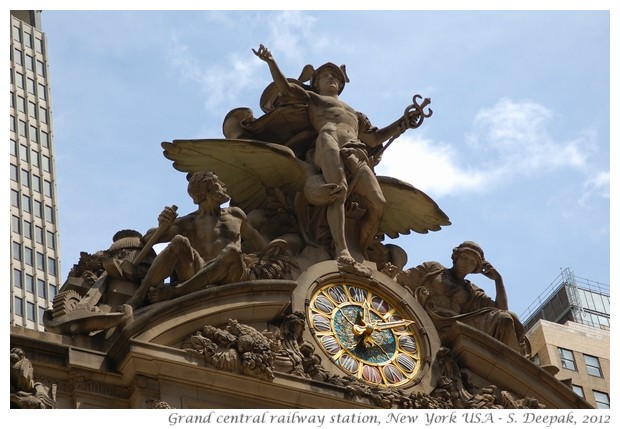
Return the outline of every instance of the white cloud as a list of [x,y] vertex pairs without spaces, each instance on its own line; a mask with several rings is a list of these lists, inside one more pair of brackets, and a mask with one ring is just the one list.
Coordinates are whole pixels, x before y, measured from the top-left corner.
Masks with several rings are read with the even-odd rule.
[[589,199],[594,195],[596,195],[608,199],[610,198],[610,171],[601,171],[589,176],[583,186],[582,196],[578,201],[580,205],[587,205]]
[[286,55],[294,59],[300,56],[300,51],[304,51],[301,39],[307,37],[313,25],[314,19],[305,15],[298,11],[284,11],[274,15],[269,22],[269,36],[271,46],[267,47],[273,51],[277,51]]
[[481,188],[486,180],[485,172],[464,169],[458,165],[458,152],[454,150],[453,146],[447,144],[437,143],[419,136],[410,136],[404,135],[394,142],[383,155],[381,163],[377,167],[377,174],[394,177],[409,183],[426,193],[436,196],[446,195],[461,190],[475,190]]
[[[460,192],[482,192],[502,185],[519,177],[543,174],[556,169],[567,168],[584,170],[593,147],[594,133],[586,132],[568,141],[557,141],[549,132],[548,123],[556,118],[553,112],[541,105],[530,101],[519,102],[503,99],[491,108],[481,110],[473,119],[473,131],[465,136],[467,149],[455,143],[438,143],[420,136],[404,136],[395,141],[386,152],[381,163],[377,168],[378,173],[400,178],[428,193],[438,196]],[[591,178],[585,186],[584,195],[609,193],[609,173],[601,173]],[[466,165],[474,159],[476,166]]]
[[243,57],[231,55],[222,63],[210,62],[206,63],[177,38],[173,36],[172,40],[173,46],[170,51],[172,67],[177,71],[182,79],[196,83],[205,96],[205,106],[207,110],[217,110],[223,105],[232,105],[232,101],[247,88],[252,88],[255,84],[255,76],[263,65],[250,54]]
[[[180,37],[173,35],[170,53],[170,59],[172,66],[182,79],[198,84],[199,88],[205,96],[205,106],[208,111],[215,111],[223,105],[234,105],[234,101],[247,90],[255,88],[257,80],[270,80],[266,65],[250,53],[246,52],[242,55],[231,55],[218,63],[210,60],[207,64],[198,52],[193,52],[189,46],[183,43]],[[308,49],[316,49],[326,43],[325,37],[316,37],[313,30],[315,19],[298,11],[284,11],[268,15],[264,20],[269,29],[269,35],[267,39],[271,41],[267,48],[288,60],[300,63]],[[228,14],[208,14],[208,19],[221,21],[228,19]]]
[[522,175],[532,176],[544,171],[566,167],[579,169],[586,165],[590,150],[592,135],[580,136],[569,141],[558,141],[551,136],[547,128],[549,122],[555,119],[555,114],[543,106],[531,101],[516,102],[503,98],[493,108],[481,110],[475,117],[472,132],[466,136],[468,144],[480,153],[484,153],[492,160],[499,175],[507,178]]

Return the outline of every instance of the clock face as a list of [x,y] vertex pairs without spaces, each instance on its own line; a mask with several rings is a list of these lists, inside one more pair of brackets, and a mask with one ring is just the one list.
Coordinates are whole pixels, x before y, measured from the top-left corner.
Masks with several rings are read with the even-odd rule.
[[324,285],[316,291],[309,302],[308,315],[310,330],[320,346],[336,365],[345,372],[366,382],[377,385],[398,386],[406,384],[417,376],[421,369],[418,333],[419,326],[391,302],[367,286],[350,282],[335,282]]

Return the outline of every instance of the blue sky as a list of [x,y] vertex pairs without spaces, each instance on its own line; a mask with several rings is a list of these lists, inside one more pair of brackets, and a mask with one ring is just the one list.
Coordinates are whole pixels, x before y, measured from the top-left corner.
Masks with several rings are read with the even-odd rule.
[[[505,278],[510,308],[519,315],[567,266],[578,276],[610,285],[610,11],[469,11],[244,11],[87,11],[43,10],[42,23],[49,45],[63,278],[83,250],[92,253],[110,246],[114,232],[128,227],[143,232],[154,226],[162,207],[176,203],[181,214],[195,209],[186,192],[185,175],[173,169],[171,162],[163,157],[160,142],[189,138],[220,138],[223,118],[233,107],[250,106],[258,117],[260,93],[271,80],[267,67],[250,52],[261,43],[270,48],[284,73],[296,78],[305,64],[345,63],[351,80],[340,97],[381,128],[399,117],[416,93],[432,99],[433,116],[392,143],[376,172],[409,182],[433,198],[452,221],[452,225],[426,235],[412,234],[395,240],[409,255],[408,267],[431,259],[449,265],[452,248],[464,240],[478,241],[489,260]],[[494,284],[480,275],[469,278],[494,297]]]

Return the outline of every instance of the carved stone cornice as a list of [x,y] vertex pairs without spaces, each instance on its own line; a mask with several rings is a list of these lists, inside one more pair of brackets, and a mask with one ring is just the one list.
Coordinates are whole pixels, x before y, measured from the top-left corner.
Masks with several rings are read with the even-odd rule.
[[124,400],[129,399],[131,392],[130,388],[125,386],[102,382],[91,378],[91,374],[83,371],[71,370],[69,373],[69,379],[73,390],[86,392]]

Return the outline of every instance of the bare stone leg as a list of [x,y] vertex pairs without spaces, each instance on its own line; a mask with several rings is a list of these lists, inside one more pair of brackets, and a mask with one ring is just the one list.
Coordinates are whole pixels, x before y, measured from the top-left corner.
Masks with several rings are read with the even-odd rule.
[[152,286],[148,292],[149,300],[154,303],[174,298],[204,289],[206,286],[223,283],[230,283],[239,281],[243,273],[244,268],[241,250],[235,245],[227,245],[217,257],[210,261],[198,272],[186,281],[177,284],[173,286],[169,285],[158,285]]
[[344,205],[348,188],[344,168],[340,154],[340,148],[334,134],[336,131],[336,125],[329,123],[321,131],[316,141],[316,150],[315,161],[317,165],[321,170],[327,184],[337,184],[337,196],[333,202],[328,205],[327,210],[327,219],[329,227],[335,247],[335,258],[343,263],[353,264],[355,262],[348,249],[346,242],[344,229],[345,217],[345,210]]
[[[134,296],[127,301],[127,304],[135,308],[141,305],[147,295],[149,289],[159,284],[169,277],[176,271],[180,279],[186,278],[190,277],[189,273],[194,273],[195,267],[194,268],[192,249],[188,239],[182,236],[177,235],[170,241],[169,245],[158,254]],[[193,261],[190,263],[180,264],[180,261]]]

